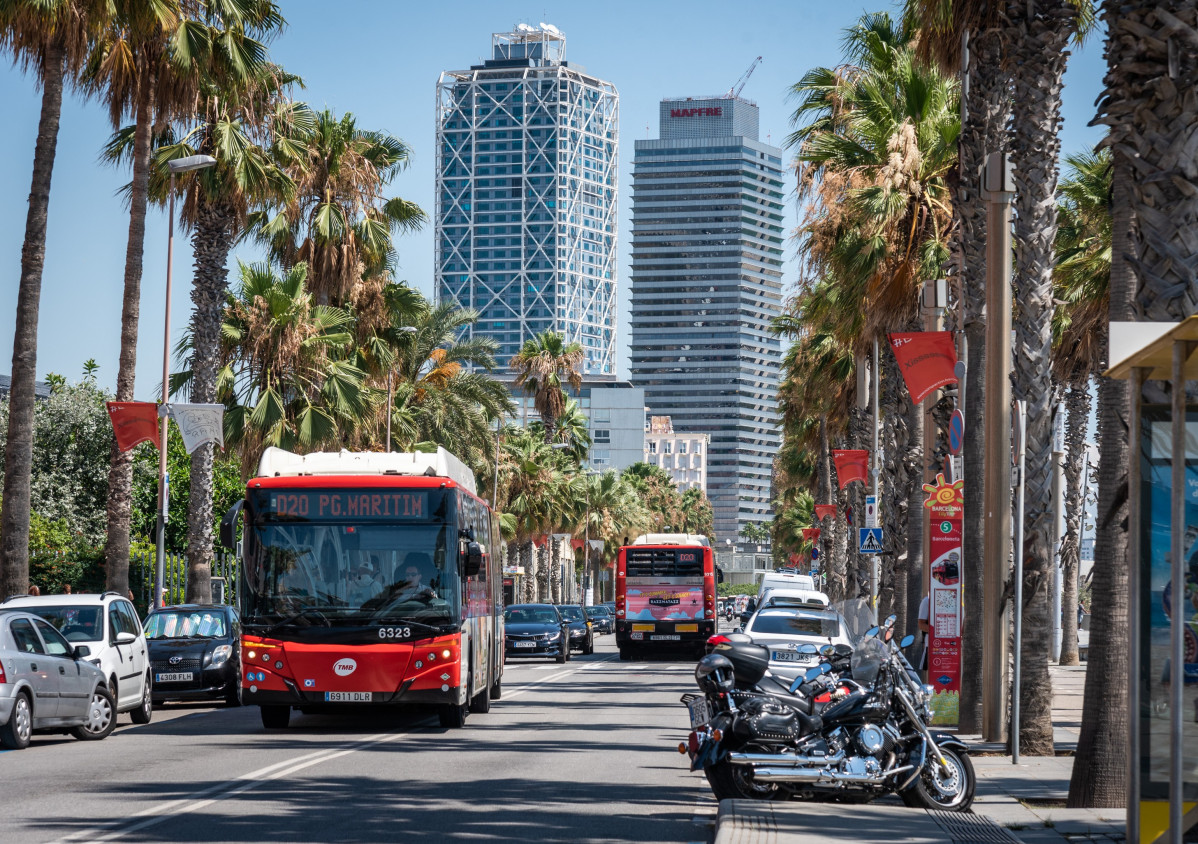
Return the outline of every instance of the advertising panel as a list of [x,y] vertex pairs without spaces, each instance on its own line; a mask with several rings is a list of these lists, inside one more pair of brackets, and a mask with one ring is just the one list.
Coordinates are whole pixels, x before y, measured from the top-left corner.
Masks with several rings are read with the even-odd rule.
[[639,582],[643,578],[629,578],[626,587],[626,616],[627,620],[659,621],[703,619],[703,583]]
[[935,689],[933,704],[935,724],[957,724],[959,708],[961,629],[962,619],[961,580],[963,500],[963,481],[947,482],[943,474],[938,474],[935,483],[923,485],[929,495],[924,505],[929,511],[930,527],[929,556],[931,576],[929,595],[929,622],[931,632],[928,643],[927,680]]

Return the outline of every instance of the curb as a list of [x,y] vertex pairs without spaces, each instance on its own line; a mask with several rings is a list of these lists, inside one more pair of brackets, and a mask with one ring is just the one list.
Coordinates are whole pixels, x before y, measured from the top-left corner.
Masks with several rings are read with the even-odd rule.
[[767,801],[739,800],[727,799],[720,801],[718,811],[715,844],[778,844],[778,828],[772,805]]

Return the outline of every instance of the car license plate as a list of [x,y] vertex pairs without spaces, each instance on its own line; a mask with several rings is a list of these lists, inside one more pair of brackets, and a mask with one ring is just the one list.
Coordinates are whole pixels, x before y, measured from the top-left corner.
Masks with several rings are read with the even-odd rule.
[[706,698],[698,698],[688,702],[688,706],[691,724],[692,729],[696,729],[704,725],[709,721],[711,716]]
[[785,662],[801,662],[805,661],[805,656],[796,652],[782,651],[775,651],[770,655],[774,661]]
[[372,692],[334,692],[330,691],[325,693],[325,700],[329,702],[372,702]]
[[676,634],[661,634],[651,636],[651,640],[659,640],[678,641],[680,640],[680,636]]
[[155,682],[186,682],[191,681],[195,678],[193,672],[176,672],[172,673],[159,673],[155,675]]
[[629,637],[633,640],[643,640],[644,634],[645,633],[637,631],[639,632],[632,632]]
[[536,643],[531,641],[517,641],[513,643],[515,648],[531,648],[535,647]]
[[698,624],[678,624],[675,629],[680,632],[698,633]]

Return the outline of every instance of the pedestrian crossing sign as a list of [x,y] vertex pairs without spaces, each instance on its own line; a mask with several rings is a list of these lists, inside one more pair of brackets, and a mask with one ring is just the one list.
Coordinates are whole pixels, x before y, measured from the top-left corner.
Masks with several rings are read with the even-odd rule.
[[859,538],[859,553],[866,554],[880,554],[883,550],[884,533],[882,528],[876,527],[858,528]]

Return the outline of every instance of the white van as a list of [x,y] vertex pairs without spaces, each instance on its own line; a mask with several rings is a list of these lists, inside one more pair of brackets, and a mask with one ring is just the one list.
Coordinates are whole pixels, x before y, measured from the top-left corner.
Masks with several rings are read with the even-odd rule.
[[827,608],[830,602],[826,594],[815,590],[798,589],[787,587],[771,587],[764,592],[758,606],[760,608],[770,606],[802,607],[810,609]]
[[758,606],[762,603],[765,594],[768,590],[780,588],[795,589],[812,592],[818,591],[813,576],[791,572],[766,572],[763,577],[758,591],[757,598]]

